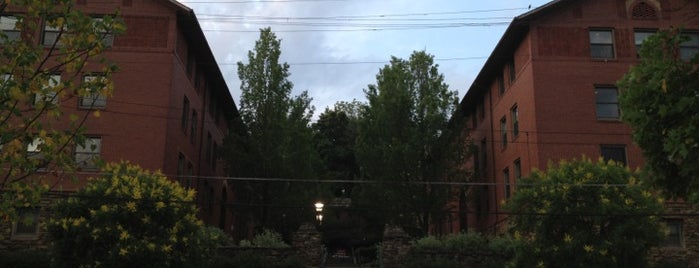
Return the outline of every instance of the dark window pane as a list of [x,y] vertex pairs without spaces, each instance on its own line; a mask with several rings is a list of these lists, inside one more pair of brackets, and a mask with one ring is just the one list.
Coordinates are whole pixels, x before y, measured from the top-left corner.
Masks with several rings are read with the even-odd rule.
[[596,58],[614,58],[614,54],[613,47],[612,45],[591,45],[591,57]]
[[596,106],[597,114],[597,118],[600,119],[618,119],[620,116],[619,110],[617,104],[597,104]]
[[605,145],[601,146],[601,155],[605,161],[612,160],[618,163],[620,163],[624,165],[627,165],[626,154],[625,146],[621,145]]
[[594,31],[590,31],[590,43],[593,44],[611,44],[613,43],[612,32],[609,30],[592,30]]

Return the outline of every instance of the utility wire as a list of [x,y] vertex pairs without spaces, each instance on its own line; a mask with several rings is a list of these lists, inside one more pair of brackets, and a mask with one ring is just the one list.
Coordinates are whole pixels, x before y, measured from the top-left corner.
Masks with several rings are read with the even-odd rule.
[[[43,195],[58,197],[105,201],[113,201],[123,203],[132,201],[142,203],[154,203],[158,202],[196,205],[202,203],[203,206],[212,205],[233,208],[258,208],[265,207],[270,208],[293,209],[313,209],[313,204],[293,204],[285,203],[281,204],[275,203],[225,202],[212,200],[207,202],[204,197],[194,201],[187,201],[171,199],[155,199],[143,198],[137,199],[132,197],[98,196],[64,192],[48,192]],[[517,212],[495,211],[491,210],[485,211],[473,210],[443,209],[442,212],[453,214],[501,215],[526,216],[550,216],[573,217],[609,217],[616,216],[639,217],[699,217],[699,213],[690,212],[632,213],[628,212],[608,213],[588,212],[590,213],[562,212],[529,212],[523,211]],[[338,209],[356,211],[378,211],[385,210],[385,208],[370,206],[352,206],[334,205],[330,203],[323,208],[328,209]]]

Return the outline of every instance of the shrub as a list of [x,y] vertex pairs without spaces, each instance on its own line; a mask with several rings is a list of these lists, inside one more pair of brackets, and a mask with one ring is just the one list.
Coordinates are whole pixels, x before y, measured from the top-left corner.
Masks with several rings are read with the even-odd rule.
[[50,260],[48,253],[44,250],[33,249],[31,250],[24,250],[12,252],[4,252],[0,253],[0,267],[27,268],[41,267],[45,267],[49,266]]
[[443,243],[440,239],[434,236],[429,236],[419,239],[413,243],[413,250],[425,251],[432,250],[438,250],[443,249],[444,244]]
[[272,230],[266,229],[262,233],[255,235],[252,241],[252,245],[256,247],[277,248],[285,248],[290,246],[284,242],[280,234]]
[[663,211],[662,201],[654,191],[637,178],[638,174],[630,171],[628,167],[601,159],[594,161],[584,157],[580,160],[562,161],[557,165],[550,164],[546,172],[533,171],[529,177],[521,179],[522,184],[504,206],[507,211],[516,212],[508,217],[510,231],[521,244],[517,248],[517,265],[525,267],[540,266],[553,267],[647,267],[647,250],[661,240],[662,236],[659,214]]
[[158,173],[151,173],[128,163],[106,165],[102,177],[91,179],[85,187],[78,191],[76,195],[58,203],[54,211],[56,216],[48,223],[48,230],[53,239],[54,260],[57,267],[189,267],[198,266],[215,254],[215,246],[223,240],[221,232],[203,226],[196,216],[197,212],[194,202],[195,191],[185,189]]
[[232,257],[217,255],[212,261],[208,267],[215,268],[222,267],[244,267],[267,268],[303,268],[307,267],[303,259],[297,256],[283,257],[271,257],[252,250],[243,251]]
[[406,267],[505,267],[514,258],[514,247],[513,240],[508,237],[496,237],[490,240],[480,234],[474,233],[461,233],[459,234],[452,234],[439,238],[432,236],[425,237],[414,242],[406,261]]

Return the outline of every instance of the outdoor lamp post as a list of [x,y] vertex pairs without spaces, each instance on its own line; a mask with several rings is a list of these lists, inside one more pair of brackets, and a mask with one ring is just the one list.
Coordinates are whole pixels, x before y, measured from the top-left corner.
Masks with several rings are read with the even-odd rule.
[[316,213],[316,221],[317,219],[320,225],[322,222],[323,215],[322,214],[323,209],[324,205],[322,202],[319,201],[314,204]]

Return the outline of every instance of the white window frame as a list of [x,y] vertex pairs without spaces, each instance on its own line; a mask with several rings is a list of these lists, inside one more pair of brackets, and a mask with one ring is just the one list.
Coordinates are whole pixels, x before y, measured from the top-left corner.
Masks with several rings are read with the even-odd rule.
[[85,170],[95,170],[99,168],[97,160],[99,159],[101,154],[101,150],[102,138],[95,136],[85,137],[84,145],[75,144],[74,157],[76,164],[80,169]]
[[[590,54],[593,59],[614,59],[616,58],[614,34],[614,30],[612,29],[595,28],[589,30],[590,47]],[[601,47],[610,48],[611,55],[605,55],[594,53],[598,50],[594,49],[597,47]],[[605,33],[609,33],[609,41],[603,40],[607,38],[599,35]]]
[[15,16],[11,15],[0,15],[0,29],[6,36],[8,40],[19,40],[21,37],[21,33],[19,29],[18,29],[16,25],[19,19]]
[[[668,228],[667,229],[667,235],[660,245],[663,247],[675,247],[684,248],[685,245],[684,240],[684,221],[681,219],[670,218],[666,218],[662,220],[664,220],[665,224]],[[677,224],[677,233],[673,235],[671,223],[673,224]],[[670,236],[676,236],[676,239],[674,239]]]
[[57,105],[59,103],[59,99],[58,92],[53,89],[60,85],[61,79],[61,74],[53,74],[49,76],[49,77],[45,88],[42,89],[45,93],[38,93],[34,95],[34,105],[37,105],[42,102],[49,104]]
[[[110,33],[102,31],[97,31],[95,28],[95,33],[99,35],[98,38],[101,38],[103,43],[105,47],[112,47],[114,42],[114,35]],[[102,17],[94,17],[92,18],[93,24],[93,28],[94,28],[96,24],[104,20],[103,19]]]
[[640,49],[642,44],[644,43],[647,38],[657,33],[657,30],[647,29],[635,29],[634,32],[634,42],[636,50],[637,58],[639,55]]
[[680,58],[683,60],[688,61],[692,59],[695,55],[699,53],[699,32],[688,32],[683,34],[683,36],[687,36],[691,39],[686,41],[680,44]]
[[[18,210],[18,216],[17,220],[13,221],[12,228],[11,239],[16,240],[37,240],[39,236],[40,208],[24,208]],[[25,232],[24,227],[21,225],[26,225],[26,230],[33,229],[29,232]],[[29,220],[28,217],[34,218]]]
[[[102,92],[92,92],[92,89],[86,86],[86,90],[88,91],[87,95],[80,98],[79,107],[86,109],[104,109],[106,106],[106,102],[107,100],[106,95],[102,94]],[[90,83],[96,79],[106,79],[104,75],[98,74],[87,74],[83,76],[83,83]]]
[[[619,91],[617,87],[611,86],[595,86],[595,108],[596,116],[597,120],[607,120],[616,121],[620,120],[621,116],[621,111],[619,105]],[[601,90],[608,91],[614,91],[616,94],[616,99],[612,101],[613,100],[600,100],[599,98]],[[616,111],[615,115],[602,114],[601,111],[606,110],[600,107],[609,106],[615,106]]]

